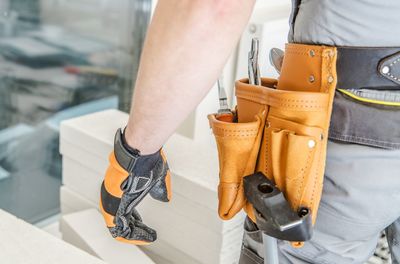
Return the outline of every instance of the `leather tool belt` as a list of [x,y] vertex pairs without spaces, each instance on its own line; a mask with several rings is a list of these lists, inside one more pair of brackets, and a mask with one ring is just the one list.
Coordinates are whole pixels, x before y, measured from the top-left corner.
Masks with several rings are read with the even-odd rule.
[[220,170],[219,199],[219,214],[222,219],[230,219],[243,208],[255,223],[256,219],[251,205],[246,202],[243,187],[243,177],[260,171],[283,192],[292,209],[296,211],[306,208],[311,212],[312,222],[315,223],[321,194],[325,164],[329,125],[337,79],[336,73],[337,51],[335,47],[287,44],[279,80],[267,78],[262,78],[262,85],[249,85],[247,79],[240,80],[235,83],[237,100],[236,119],[233,123],[220,120],[213,114],[208,116],[218,146]]

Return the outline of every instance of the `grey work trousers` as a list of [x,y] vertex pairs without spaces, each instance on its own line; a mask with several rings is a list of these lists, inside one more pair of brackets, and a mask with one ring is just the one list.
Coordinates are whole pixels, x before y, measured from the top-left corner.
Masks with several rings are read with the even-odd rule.
[[[381,230],[386,231],[391,252],[393,264],[400,264],[400,150],[388,150],[354,144],[329,142],[322,198],[312,240],[305,243],[304,247],[298,249],[294,248],[286,241],[278,241],[279,255],[279,263],[286,264],[290,263],[297,264],[309,263],[322,264],[361,264],[368,260],[375,250]],[[241,259],[240,264],[249,264],[262,263],[263,246],[252,233],[245,232]]]

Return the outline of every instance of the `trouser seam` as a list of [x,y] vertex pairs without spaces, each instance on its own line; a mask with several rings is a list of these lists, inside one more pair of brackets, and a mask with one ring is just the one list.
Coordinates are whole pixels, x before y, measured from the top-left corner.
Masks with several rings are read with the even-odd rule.
[[336,138],[341,139],[358,140],[363,141],[367,143],[380,143],[387,147],[392,146],[396,146],[400,147],[400,143],[387,141],[382,140],[378,140],[364,137],[354,135],[342,134],[339,132],[331,131],[330,133],[330,137],[338,137]]
[[322,259],[320,259],[313,254],[304,252],[295,252],[295,255],[300,256],[306,260],[307,261],[311,263],[326,264],[338,264],[333,262],[332,262]]

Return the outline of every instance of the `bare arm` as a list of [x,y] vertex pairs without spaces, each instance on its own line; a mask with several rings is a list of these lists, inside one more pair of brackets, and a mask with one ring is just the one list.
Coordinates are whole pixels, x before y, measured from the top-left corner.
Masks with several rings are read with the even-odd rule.
[[133,98],[133,103],[129,120],[126,131],[126,139],[129,145],[140,150],[142,154],[148,154],[156,152],[209,91],[221,72],[248,20],[256,0],[159,0],[145,43]]

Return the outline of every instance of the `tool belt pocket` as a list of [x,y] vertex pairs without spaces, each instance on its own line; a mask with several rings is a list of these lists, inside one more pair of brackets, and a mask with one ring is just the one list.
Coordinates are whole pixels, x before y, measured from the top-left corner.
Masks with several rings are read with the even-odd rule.
[[227,122],[219,119],[218,114],[212,114],[208,116],[209,122],[215,137],[218,150],[219,160],[219,169],[220,167],[218,192],[219,204],[218,212],[220,217],[225,220],[231,219],[234,216],[243,208],[245,201],[242,178],[254,172],[261,140],[265,118],[265,112],[261,111],[253,115],[252,121],[242,123],[234,122]]
[[316,194],[318,187],[322,187],[322,178],[312,178],[316,175],[321,159],[322,137],[323,129],[316,127],[311,127],[283,119],[279,119],[270,115],[265,133],[265,139],[263,142],[267,158],[264,164],[267,175],[272,175],[274,182],[286,196],[292,207],[296,210],[306,207],[311,209],[314,206],[305,201],[312,199],[305,196]]
[[[261,171],[271,180],[272,180],[283,193],[293,209],[298,211],[306,208],[312,212],[313,220],[315,220],[321,194],[325,161],[327,135],[332,99],[330,94],[322,92],[308,92],[276,89],[277,81],[272,79],[262,79],[262,86],[249,85],[246,79],[236,82],[236,93],[238,104],[238,121],[245,121],[259,109],[263,107],[266,109],[266,117],[260,150],[258,155],[256,171]],[[246,210],[250,217],[252,213]]]

